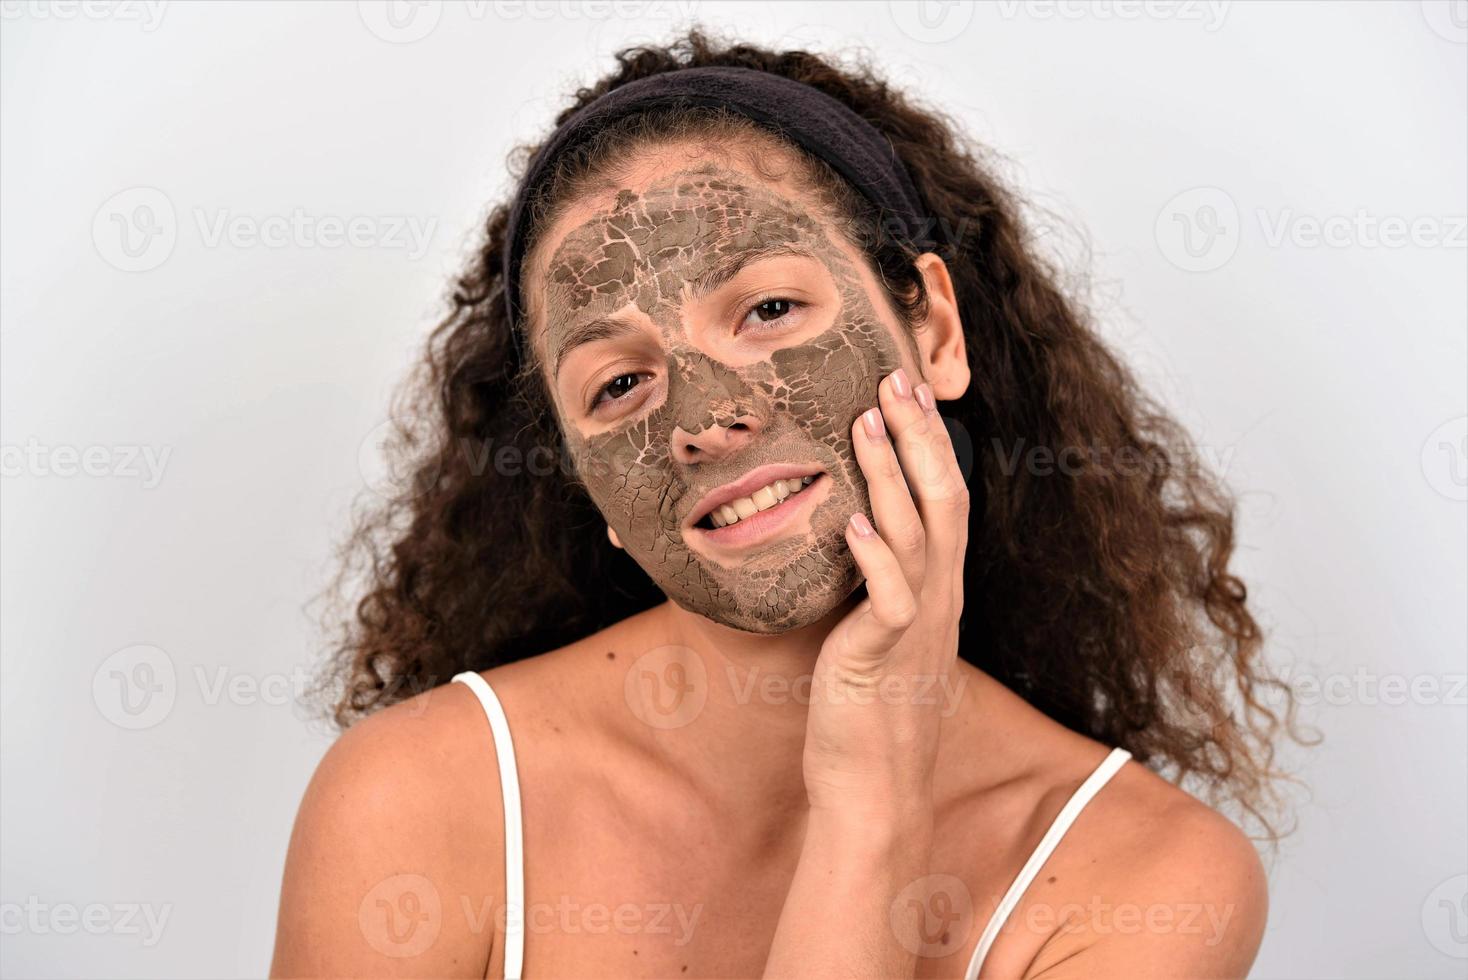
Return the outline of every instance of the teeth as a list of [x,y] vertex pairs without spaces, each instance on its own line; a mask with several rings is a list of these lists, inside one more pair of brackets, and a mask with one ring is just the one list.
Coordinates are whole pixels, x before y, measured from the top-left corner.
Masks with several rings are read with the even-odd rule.
[[739,498],[722,505],[710,513],[709,518],[715,528],[727,526],[760,511],[773,507],[791,495],[799,492],[816,478],[812,476],[777,480],[745,497]]

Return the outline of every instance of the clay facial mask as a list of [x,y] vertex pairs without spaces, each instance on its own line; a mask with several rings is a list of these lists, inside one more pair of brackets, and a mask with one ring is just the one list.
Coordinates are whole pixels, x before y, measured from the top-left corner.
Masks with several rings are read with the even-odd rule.
[[[816,621],[849,596],[861,579],[843,532],[850,513],[870,510],[867,489],[851,448],[851,427],[861,412],[876,404],[878,381],[901,364],[898,341],[879,318],[854,265],[809,208],[737,171],[707,167],[666,177],[639,193],[623,189],[610,206],[570,231],[544,264],[542,351],[559,417],[578,476],[626,551],[676,604],[716,621],[751,632],[777,633]],[[771,462],[796,464],[817,476],[780,501],[779,507],[804,507],[809,520],[789,520],[775,539],[746,546],[717,546],[711,520],[688,523],[705,494]],[[756,270],[760,260],[779,255],[792,274],[774,273],[771,297],[806,292],[826,298],[784,315],[779,302],[764,303],[746,319],[743,305],[730,317],[707,316],[707,297]],[[711,427],[734,425],[738,440],[711,441]],[[556,381],[571,356],[579,357],[572,382]],[[717,453],[689,449],[701,432]],[[577,347],[577,338],[624,338]],[[637,358],[625,357],[618,344],[640,346]],[[763,510],[773,498],[765,492],[752,498]],[[720,361],[706,351],[743,351]],[[656,361],[647,377],[631,366]]]

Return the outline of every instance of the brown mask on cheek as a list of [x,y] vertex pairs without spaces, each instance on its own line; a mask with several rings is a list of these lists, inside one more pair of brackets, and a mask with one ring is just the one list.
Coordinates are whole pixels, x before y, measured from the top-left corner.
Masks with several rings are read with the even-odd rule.
[[[867,488],[852,450],[850,429],[860,413],[876,404],[878,381],[901,364],[898,344],[874,311],[853,265],[805,208],[731,171],[705,169],[676,174],[639,195],[623,190],[612,207],[571,232],[547,263],[546,308],[553,313],[546,349],[553,349],[566,324],[638,310],[657,327],[666,356],[667,398],[649,413],[641,406],[609,430],[586,437],[559,407],[561,425],[582,483],[628,553],[675,603],[717,622],[751,632],[776,633],[817,621],[848,596],[861,579],[845,540],[845,524],[853,511],[871,512]],[[685,285],[745,250],[783,244],[795,245],[823,262],[836,284],[841,304],[831,327],[798,345],[775,350],[767,360],[736,368],[714,360],[690,343],[681,317]],[[831,477],[830,494],[811,513],[810,529],[749,550],[738,564],[722,564],[688,547],[681,524],[704,493],[771,462],[814,463]],[[683,464],[673,458],[674,429],[694,435],[711,426],[753,418],[758,424],[750,441],[720,460]]]

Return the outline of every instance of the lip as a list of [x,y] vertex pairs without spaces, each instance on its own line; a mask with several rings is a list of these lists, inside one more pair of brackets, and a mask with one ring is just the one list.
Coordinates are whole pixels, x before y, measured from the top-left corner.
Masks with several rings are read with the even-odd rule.
[[810,484],[772,507],[756,513],[733,524],[713,529],[694,527],[685,530],[685,535],[695,535],[695,550],[706,549],[715,554],[723,554],[732,557],[742,551],[772,541],[803,515],[807,516],[829,496],[832,482],[827,474],[820,472]]
[[781,463],[762,465],[750,471],[738,480],[713,489],[702,497],[684,522],[684,530],[694,529],[698,522],[719,506],[748,495],[776,480],[825,474],[822,468],[814,464]]

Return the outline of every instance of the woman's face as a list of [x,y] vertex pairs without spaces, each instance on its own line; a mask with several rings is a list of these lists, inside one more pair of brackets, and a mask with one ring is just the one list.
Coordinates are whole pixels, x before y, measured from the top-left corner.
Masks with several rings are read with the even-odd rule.
[[854,420],[877,402],[877,382],[900,365],[916,377],[912,348],[862,256],[784,182],[771,182],[733,163],[661,155],[612,192],[579,201],[555,222],[536,250],[524,289],[534,295],[532,335],[576,469],[591,497],[632,558],[679,606],[729,626],[762,634],[784,631],[816,621],[848,597],[861,580],[843,532],[852,511],[870,512],[867,490],[849,442]]

